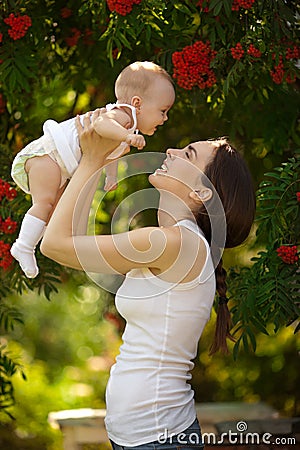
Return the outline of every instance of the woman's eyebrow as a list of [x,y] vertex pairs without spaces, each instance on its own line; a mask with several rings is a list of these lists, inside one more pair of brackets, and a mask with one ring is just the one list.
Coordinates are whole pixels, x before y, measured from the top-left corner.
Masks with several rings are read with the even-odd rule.
[[190,146],[189,144],[188,149],[191,150],[194,154],[195,159],[197,159],[197,152],[195,148],[191,145]]

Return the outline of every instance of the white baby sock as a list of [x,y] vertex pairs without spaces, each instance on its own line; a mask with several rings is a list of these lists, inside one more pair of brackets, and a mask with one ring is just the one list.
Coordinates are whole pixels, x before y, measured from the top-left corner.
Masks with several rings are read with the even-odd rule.
[[35,248],[38,243],[41,239],[44,233],[45,229],[46,222],[27,213],[24,217],[19,234],[19,236],[13,245],[11,249],[11,253],[14,258],[18,261],[21,268],[25,274],[29,278],[34,278],[38,275],[39,271],[36,261],[35,254]]

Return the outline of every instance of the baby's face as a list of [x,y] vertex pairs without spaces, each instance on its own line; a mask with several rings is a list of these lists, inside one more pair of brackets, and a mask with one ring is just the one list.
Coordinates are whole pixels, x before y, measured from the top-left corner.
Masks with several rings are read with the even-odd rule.
[[150,136],[154,134],[158,126],[163,125],[168,119],[167,114],[175,100],[175,93],[172,84],[166,79],[164,77],[158,76],[153,85],[152,89],[146,96],[142,98],[141,104],[137,111],[137,129],[143,134]]

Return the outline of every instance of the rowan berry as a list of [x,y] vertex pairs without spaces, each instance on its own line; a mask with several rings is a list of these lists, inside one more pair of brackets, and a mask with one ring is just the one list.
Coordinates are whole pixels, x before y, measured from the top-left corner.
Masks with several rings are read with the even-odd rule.
[[231,53],[233,58],[239,60],[243,57],[244,53],[243,47],[242,46],[240,42],[238,42],[235,47],[232,47],[231,49]]
[[107,5],[110,11],[115,11],[119,14],[125,16],[131,12],[133,8],[134,5],[140,4],[142,0],[105,0],[107,1]]
[[93,38],[93,31],[91,29],[87,28],[84,32],[83,41],[84,45],[90,46],[95,44],[95,40]]
[[9,36],[14,40],[18,40],[26,35],[28,29],[32,24],[31,18],[27,15],[19,16],[21,15],[15,16],[12,12],[8,17],[4,19],[4,22],[11,27],[8,31]]
[[173,78],[177,80],[178,85],[183,88],[189,90],[196,86],[197,86],[201,89],[212,87],[216,82],[216,77],[214,72],[211,68],[211,62],[216,56],[217,52],[210,48],[210,42],[196,41],[194,44],[184,47],[182,51],[173,52],[172,61],[174,66],[173,73]]
[[262,56],[262,52],[258,49],[252,44],[250,44],[248,49],[247,52],[250,56],[257,58],[260,58]]
[[[209,0],[199,0],[197,4],[195,5],[199,7],[202,12],[209,12]],[[205,6],[202,5],[204,4]]]
[[287,72],[286,77],[285,79],[288,84],[292,84],[296,82],[296,75],[294,74],[288,73]]
[[292,246],[287,246],[283,245],[276,249],[277,254],[282,260],[284,263],[288,264],[292,264],[296,263],[299,259],[299,258],[296,245]]
[[[283,82],[284,76],[284,68],[282,58],[282,57],[280,54],[278,64],[274,66],[274,69],[270,71],[270,74],[272,78],[274,83],[279,84],[280,84]],[[275,57],[273,54],[273,59],[275,59]]]
[[71,16],[72,16],[72,11],[71,9],[67,7],[63,7],[60,11],[61,17],[65,19]]
[[11,265],[13,261],[13,258],[11,254],[10,253],[10,245],[1,240],[0,241],[0,267],[1,267],[5,270],[9,268]]
[[299,59],[300,57],[300,47],[295,45],[292,47],[288,47],[286,50],[286,58],[287,60],[294,59]]
[[299,202],[300,204],[300,192],[297,192],[296,194],[297,202]]
[[6,102],[2,93],[0,93],[0,114],[3,114],[5,111],[6,106]]
[[2,179],[0,179],[0,201],[4,198],[2,197],[6,197],[7,200],[12,200],[17,196],[17,192],[14,188],[10,186],[10,184]]
[[71,30],[73,34],[65,39],[67,46],[72,47],[77,45],[78,41],[81,36],[81,32],[79,29],[75,28],[71,28]]
[[249,9],[251,9],[253,5],[255,2],[255,0],[233,0],[232,7],[232,11],[239,11],[240,8]]
[[17,222],[12,220],[10,217],[9,217],[4,220],[0,217],[0,231],[5,234],[12,234],[16,231],[17,227]]

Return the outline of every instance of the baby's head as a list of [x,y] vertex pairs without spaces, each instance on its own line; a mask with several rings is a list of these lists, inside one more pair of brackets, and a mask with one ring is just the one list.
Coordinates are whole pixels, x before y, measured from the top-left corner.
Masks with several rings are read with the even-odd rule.
[[174,103],[175,97],[175,93],[171,77],[163,68],[152,62],[145,61],[143,62],[135,62],[126,67],[120,74],[117,79],[115,85],[115,91],[116,97],[119,103],[126,103],[135,107],[137,112],[137,127],[143,134],[150,135],[154,134],[157,126],[162,125],[168,118],[167,113]]

